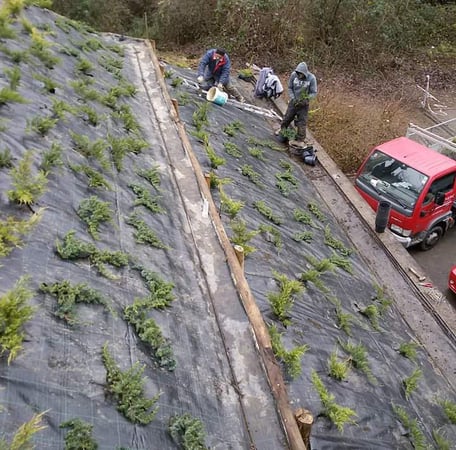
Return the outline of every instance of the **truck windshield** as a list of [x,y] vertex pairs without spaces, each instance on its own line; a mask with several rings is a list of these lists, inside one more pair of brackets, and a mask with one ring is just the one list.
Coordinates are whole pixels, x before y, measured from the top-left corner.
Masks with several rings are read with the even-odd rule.
[[384,153],[376,150],[369,158],[359,176],[360,180],[374,187],[377,192],[395,201],[404,208],[413,209],[419,196],[428,180],[428,177],[407,165]]

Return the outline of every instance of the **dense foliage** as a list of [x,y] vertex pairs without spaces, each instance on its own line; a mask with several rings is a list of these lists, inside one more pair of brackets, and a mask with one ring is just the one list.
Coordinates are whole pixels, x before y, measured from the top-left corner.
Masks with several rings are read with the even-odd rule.
[[178,46],[195,44],[205,46],[214,44],[225,47],[239,57],[265,65],[273,61],[287,69],[290,61],[301,59],[321,65],[354,66],[365,68],[383,68],[393,63],[398,56],[419,52],[434,57],[454,57],[456,50],[456,5],[453,1],[417,0],[400,1],[394,0],[256,0],[151,0],[54,0],[53,10],[75,19],[84,21],[99,30],[116,32],[155,39],[160,47],[171,49]]

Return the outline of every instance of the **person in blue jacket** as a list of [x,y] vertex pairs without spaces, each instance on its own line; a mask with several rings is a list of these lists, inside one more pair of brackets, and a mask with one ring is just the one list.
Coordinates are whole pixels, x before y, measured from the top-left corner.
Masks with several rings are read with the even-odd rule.
[[244,99],[237,89],[230,83],[230,76],[231,62],[229,57],[225,50],[221,48],[214,48],[207,51],[201,59],[198,66],[198,75],[197,80],[199,84],[206,83],[205,87],[209,87],[216,86],[220,89],[225,91],[239,101],[244,102]]
[[282,120],[280,129],[276,130],[275,134],[278,135],[290,125],[293,120],[297,128],[297,145],[301,146],[305,145],[306,131],[307,121],[309,109],[309,101],[317,95],[317,81],[315,75],[310,72],[305,62],[300,62],[292,73],[288,82],[288,89],[289,101],[286,112]]

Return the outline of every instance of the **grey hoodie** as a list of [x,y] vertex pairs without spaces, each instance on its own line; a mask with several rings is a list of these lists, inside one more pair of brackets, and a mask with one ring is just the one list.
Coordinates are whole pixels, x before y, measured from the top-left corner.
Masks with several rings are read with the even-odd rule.
[[[317,93],[317,83],[315,75],[309,72],[306,62],[300,62],[292,73],[289,80],[288,85],[288,92],[290,100],[294,100],[303,99],[307,98],[310,99],[315,97]],[[302,79],[298,78],[298,73],[302,73],[306,76]]]

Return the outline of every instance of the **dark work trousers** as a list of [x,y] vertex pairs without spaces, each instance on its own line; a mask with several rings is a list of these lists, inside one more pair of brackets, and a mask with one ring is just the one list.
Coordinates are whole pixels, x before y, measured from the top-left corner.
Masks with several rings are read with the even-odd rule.
[[[230,81],[228,81],[228,83],[224,85],[223,84],[224,91],[236,99],[236,100],[241,101],[242,97],[242,96],[236,87],[232,85]],[[212,77],[207,78],[205,77],[204,81],[209,84],[207,85],[210,86],[216,86],[218,82]]]
[[292,121],[295,119],[295,124],[297,128],[297,140],[301,141],[305,140],[306,136],[306,128],[309,109],[309,103],[307,100],[298,106],[295,106],[293,101],[289,101],[287,109],[284,117],[281,123],[281,129],[285,129],[288,128]]

